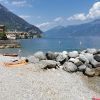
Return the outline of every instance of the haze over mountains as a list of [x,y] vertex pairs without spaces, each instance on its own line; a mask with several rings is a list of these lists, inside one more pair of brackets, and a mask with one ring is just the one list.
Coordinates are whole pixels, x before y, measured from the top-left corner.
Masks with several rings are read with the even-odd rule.
[[47,37],[60,38],[71,36],[73,37],[78,36],[100,36],[100,19],[96,19],[96,20],[86,23],[78,25],[73,25],[65,27],[63,26],[58,26],[51,29],[45,32],[45,33]]
[[7,9],[7,8],[0,4],[0,24],[1,24],[5,25],[8,30],[15,30],[20,31],[31,32],[32,33],[41,34],[42,32],[40,29],[35,26],[30,24],[23,19],[19,17]]

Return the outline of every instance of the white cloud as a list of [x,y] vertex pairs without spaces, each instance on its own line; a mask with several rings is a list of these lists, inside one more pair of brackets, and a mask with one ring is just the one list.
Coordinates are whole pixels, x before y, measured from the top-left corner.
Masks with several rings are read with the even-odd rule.
[[84,13],[79,13],[81,14],[76,14],[68,18],[67,20],[82,20],[80,21],[86,20],[86,17]]
[[54,19],[55,22],[62,21],[63,21],[63,18],[61,17],[56,17],[58,18]]
[[32,16],[26,15],[20,15],[19,17],[23,18],[24,19],[30,18]]
[[66,19],[69,20],[78,20],[82,21],[86,20],[93,19],[100,17],[100,2],[97,2],[93,4],[93,5],[89,10],[88,14],[82,13],[76,14]]
[[52,20],[53,21],[46,22],[39,24],[35,25],[38,27],[42,30],[45,31],[56,26],[61,25],[62,25],[62,24],[64,20],[62,17],[58,17]]
[[37,24],[36,26],[40,28],[46,27],[46,26],[50,25],[50,22],[45,22],[41,24]]
[[12,5],[15,5],[20,7],[27,6],[32,6],[28,3],[27,2],[26,0],[18,1],[14,0],[16,1],[12,1]]
[[95,18],[100,17],[100,2],[96,2],[89,11],[89,12],[86,17],[87,17],[87,19],[91,18]]
[[28,0],[0,0],[1,3],[6,4],[7,4],[15,6],[22,7],[27,6],[28,7],[32,7],[31,2],[33,1],[31,0],[32,1]]

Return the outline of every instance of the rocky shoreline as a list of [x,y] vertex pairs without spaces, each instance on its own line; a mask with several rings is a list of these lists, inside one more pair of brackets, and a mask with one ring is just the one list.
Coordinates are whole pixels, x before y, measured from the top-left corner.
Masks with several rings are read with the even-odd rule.
[[33,56],[28,57],[29,62],[33,63],[34,65],[35,66],[36,66],[44,70],[51,69],[51,68],[58,69],[60,68],[67,72],[72,73],[74,73],[78,71],[90,77],[96,76],[100,76],[100,49],[96,50],[98,49],[86,49],[88,50],[79,51],[75,51],[69,52],[65,51],[61,52],[50,52],[50,51],[46,53],[45,53],[41,51],[39,51],[33,54]]

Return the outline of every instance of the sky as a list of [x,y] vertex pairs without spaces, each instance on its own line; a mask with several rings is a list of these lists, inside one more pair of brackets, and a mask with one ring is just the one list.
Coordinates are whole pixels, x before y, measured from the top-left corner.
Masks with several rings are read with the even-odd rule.
[[100,0],[0,0],[0,3],[6,7],[11,11],[17,15],[24,19],[31,24],[32,24],[38,27],[43,31],[45,31],[51,28],[58,26],[65,26],[87,22],[91,20],[96,20],[94,19],[100,18]]

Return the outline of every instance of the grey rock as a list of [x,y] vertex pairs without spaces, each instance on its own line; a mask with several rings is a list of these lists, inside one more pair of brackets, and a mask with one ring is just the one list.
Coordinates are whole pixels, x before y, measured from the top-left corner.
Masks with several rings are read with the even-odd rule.
[[83,73],[88,76],[91,77],[95,76],[95,70],[91,68],[86,67],[85,71]]
[[88,68],[92,68],[94,67],[90,64],[86,63],[85,64]]
[[98,49],[96,54],[100,54],[100,49]]
[[83,54],[87,52],[87,50],[84,50],[79,53],[82,54]]
[[60,64],[64,64],[67,60],[68,62],[68,56],[61,53],[62,54],[60,54],[56,57],[56,61],[62,63]]
[[96,54],[97,52],[97,50],[95,49],[87,49],[87,53]]
[[68,52],[67,51],[63,51],[62,54],[64,55],[68,55]]
[[60,66],[60,63],[52,60],[41,60],[40,62],[42,65],[41,69],[42,68],[43,69],[47,69],[56,68]]
[[51,53],[50,51],[46,53],[46,56],[48,60],[56,60],[56,57],[59,55],[52,52]]
[[73,62],[77,67],[82,65],[83,63],[77,58],[71,58],[70,57],[69,62]]
[[77,71],[77,67],[74,63],[70,62],[65,62],[63,66],[63,70],[64,70],[68,72],[76,72]]
[[83,63],[87,62],[85,63],[89,63],[89,61],[85,56],[84,54],[80,54],[79,57],[79,58]]
[[81,54],[80,53],[79,58],[83,63],[87,63],[88,64],[89,63],[93,65],[94,66],[98,64],[98,62],[94,59],[93,54],[87,53],[83,53],[85,54]]
[[83,72],[86,68],[87,66],[84,64],[80,66],[79,65],[78,70]]
[[41,51],[39,51],[35,53],[34,56],[35,57],[39,59],[40,60],[45,60],[46,58],[45,54]]
[[95,74],[96,76],[100,76],[100,67],[96,67],[98,68],[95,68]]
[[85,53],[85,56],[93,66],[97,65],[99,63],[94,59],[93,54],[87,53]]
[[100,62],[100,55],[94,55],[94,59],[98,62]]
[[33,56],[29,56],[31,57],[28,57],[28,59],[30,63],[38,63],[39,61],[39,59]]
[[78,51],[71,51],[73,52],[69,52],[68,55],[71,59],[72,58],[78,57],[79,54]]
[[96,68],[100,67],[100,63],[96,65],[95,64],[95,68]]

